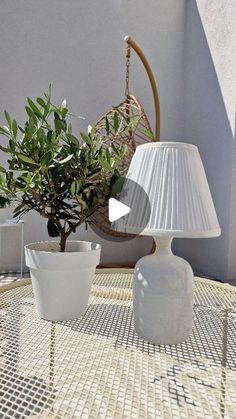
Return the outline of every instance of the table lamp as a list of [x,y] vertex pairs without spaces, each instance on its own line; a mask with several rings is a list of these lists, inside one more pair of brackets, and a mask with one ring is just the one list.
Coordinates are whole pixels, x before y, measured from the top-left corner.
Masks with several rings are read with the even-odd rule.
[[[174,255],[171,250],[171,242],[174,237],[202,238],[219,236],[221,232],[202,162],[197,147],[191,144],[176,142],[153,142],[138,146],[132,159],[121,194],[120,201],[131,207],[131,212],[113,223],[112,228],[117,231],[153,236],[156,244],[156,249],[153,254],[143,257],[136,263],[134,271],[133,298],[134,320],[136,331],[140,337],[155,344],[177,344],[188,338],[191,333],[192,327],[193,295],[193,273],[191,267],[187,261]],[[142,190],[147,194],[150,206],[142,204]],[[149,210],[148,221],[146,214]]]

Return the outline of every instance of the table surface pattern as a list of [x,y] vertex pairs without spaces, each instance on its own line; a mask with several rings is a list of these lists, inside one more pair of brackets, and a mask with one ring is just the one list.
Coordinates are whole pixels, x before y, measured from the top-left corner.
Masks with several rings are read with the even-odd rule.
[[221,285],[213,281],[195,279],[194,310],[194,324],[192,336],[182,344],[169,346],[149,344],[138,337],[134,331],[132,309],[132,270],[101,270],[95,277],[88,308],[84,316],[79,319],[65,322],[49,322],[41,320],[35,315],[34,302],[30,281],[26,280],[0,288],[0,419],[19,418],[136,418],[236,418],[236,289],[230,286]]

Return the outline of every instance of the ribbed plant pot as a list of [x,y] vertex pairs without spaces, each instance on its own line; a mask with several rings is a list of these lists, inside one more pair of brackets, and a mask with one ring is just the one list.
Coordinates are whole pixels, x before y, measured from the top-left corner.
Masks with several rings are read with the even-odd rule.
[[79,241],[68,241],[66,247],[66,251],[62,253],[59,248],[59,242],[50,241],[48,242],[42,242],[32,243],[25,246],[26,265],[30,268],[32,283],[36,304],[36,309],[38,314],[42,319],[54,321],[63,321],[77,318],[84,314],[87,308],[89,295],[95,272],[96,267],[100,260],[101,246],[95,243]]

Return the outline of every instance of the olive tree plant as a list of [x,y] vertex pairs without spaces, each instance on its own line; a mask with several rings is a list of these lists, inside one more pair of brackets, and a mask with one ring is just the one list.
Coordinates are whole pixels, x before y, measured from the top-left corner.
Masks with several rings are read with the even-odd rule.
[[61,252],[65,251],[67,238],[98,209],[107,204],[108,199],[119,190],[122,183],[119,168],[120,162],[126,152],[126,147],[107,146],[107,137],[112,134],[118,135],[130,127],[124,117],[115,111],[113,122],[107,120],[107,136],[99,136],[91,126],[88,133],[82,133],[78,136],[73,132],[67,105],[65,101],[59,107],[51,103],[51,92],[48,93],[34,101],[28,98],[26,107],[27,119],[23,127],[19,126],[17,122],[5,110],[6,126],[0,126],[0,133],[7,138],[7,145],[0,145],[0,149],[8,156],[8,168],[0,167],[0,192],[18,201],[14,213],[14,217],[20,217],[32,210],[36,211],[43,217],[47,219],[47,228],[50,237],[60,237],[60,248]]

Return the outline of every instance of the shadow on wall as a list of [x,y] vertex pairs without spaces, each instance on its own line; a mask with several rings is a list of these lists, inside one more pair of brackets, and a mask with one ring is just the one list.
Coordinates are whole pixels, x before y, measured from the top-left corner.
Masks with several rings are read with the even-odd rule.
[[222,235],[218,238],[206,239],[176,239],[173,248],[175,253],[189,260],[195,272],[223,280],[228,279],[229,274],[228,267],[229,263],[230,217],[231,190],[234,138],[229,122],[216,72],[197,5],[195,0],[188,0],[187,4],[184,43],[184,64],[183,77],[184,95],[183,124],[184,128],[183,135],[184,141],[196,144],[199,148],[203,162],[222,231]]

